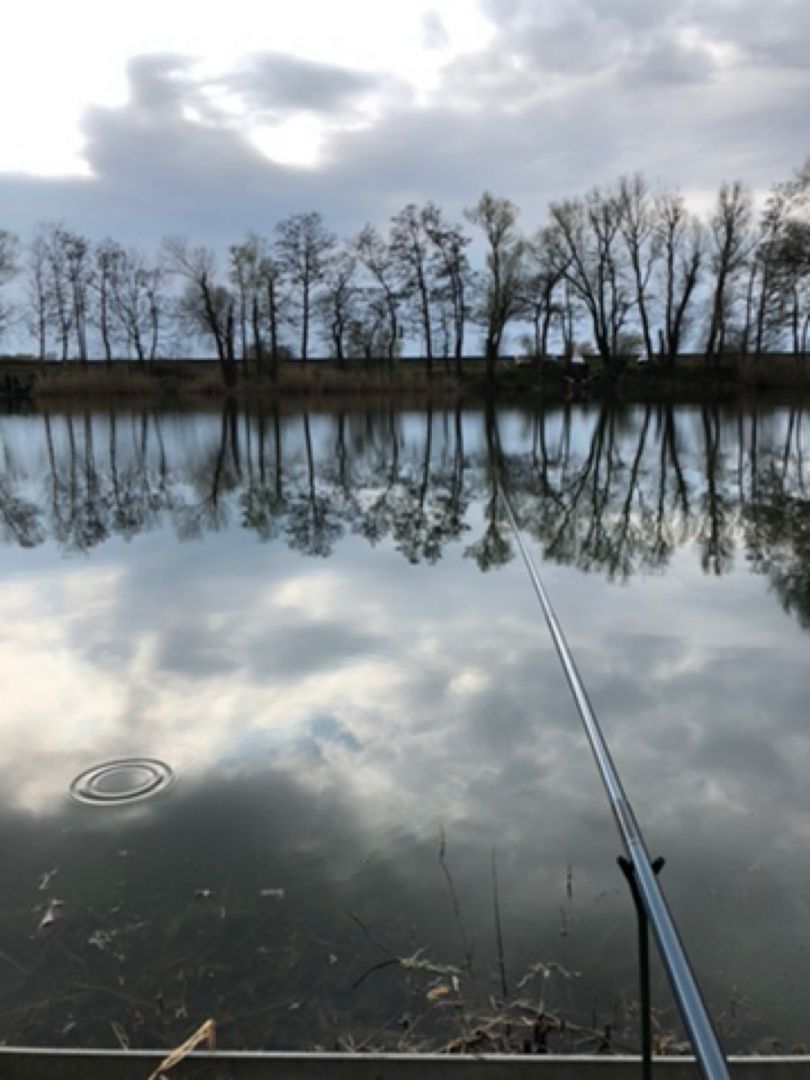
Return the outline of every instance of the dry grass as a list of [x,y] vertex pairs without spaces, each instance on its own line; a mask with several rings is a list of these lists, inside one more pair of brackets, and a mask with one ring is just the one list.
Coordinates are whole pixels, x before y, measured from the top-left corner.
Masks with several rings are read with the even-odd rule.
[[[180,361],[162,363],[144,370],[122,365],[108,368],[99,364],[40,369],[36,373],[32,394],[37,400],[179,398],[221,398],[226,391],[219,368],[214,365]],[[412,392],[424,395],[457,396],[460,382],[452,374],[442,371],[429,376],[423,367],[409,367],[341,370],[326,364],[311,365],[289,364],[282,367],[277,378],[259,377],[252,373],[245,378],[241,371],[231,392],[237,397],[247,399],[282,396],[328,397],[347,394],[368,395],[398,394]]]
[[418,391],[428,393],[456,393],[459,387],[458,380],[451,374],[440,371],[429,376],[423,366],[406,367],[342,370],[332,367],[319,366],[289,365],[281,369],[277,382],[267,381],[249,383],[246,387],[251,393],[256,390],[275,391],[290,394],[306,393],[327,395],[348,393],[365,393],[378,394],[393,391]]
[[[439,361],[430,376],[423,361],[400,362],[391,368],[382,361],[370,368],[354,363],[342,370],[330,361],[283,363],[276,379],[250,371],[246,376],[239,364],[235,386],[228,392],[217,363],[180,359],[159,361],[142,368],[134,364],[40,365],[35,361],[14,367],[14,373],[33,383],[32,395],[36,400],[74,402],[110,400],[220,399],[228,393],[244,401],[276,398],[322,400],[350,396],[360,399],[408,396],[446,400],[478,396],[485,391],[483,364],[475,360],[466,361],[462,379]],[[580,396],[597,397],[621,389],[624,393],[674,395],[761,392],[769,390],[806,391],[810,385],[810,366],[791,357],[773,355],[756,362],[724,361],[722,380],[708,377],[702,358],[685,357],[675,370],[627,368],[617,384],[600,378],[600,367],[595,363],[589,380],[573,390],[558,369],[549,370],[541,381],[530,367],[502,368],[497,374],[497,393],[506,396],[540,395],[548,400],[575,392]],[[0,363],[0,373],[7,370],[8,361]]]
[[145,372],[114,368],[110,369],[95,365],[87,368],[63,368],[38,372],[33,389],[33,396],[37,399],[69,398],[94,399],[117,398],[149,398],[161,393],[161,381]]

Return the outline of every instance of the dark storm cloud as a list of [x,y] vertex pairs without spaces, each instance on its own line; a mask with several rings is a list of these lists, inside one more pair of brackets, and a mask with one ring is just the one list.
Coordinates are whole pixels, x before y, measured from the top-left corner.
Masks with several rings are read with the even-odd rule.
[[360,98],[385,87],[389,80],[379,75],[306,60],[279,53],[263,53],[250,58],[244,68],[223,81],[224,85],[242,95],[250,107],[272,115],[300,111],[306,111],[332,115],[354,107]]

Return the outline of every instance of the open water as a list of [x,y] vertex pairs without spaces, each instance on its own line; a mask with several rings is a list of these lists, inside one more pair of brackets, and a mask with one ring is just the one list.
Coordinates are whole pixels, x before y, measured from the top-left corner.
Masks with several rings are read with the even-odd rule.
[[[810,623],[809,420],[799,408],[556,406],[544,411],[453,409],[106,411],[33,413],[0,417],[0,1039],[9,1044],[167,1046],[213,1017],[221,1046],[263,1048],[403,1047],[632,1048],[637,1037],[635,923],[612,818],[546,630],[497,498],[496,475],[502,470],[650,847],[668,860],[661,880],[725,1044],[732,1050],[787,1050],[810,1043],[806,993],[810,938],[810,718],[807,633]],[[665,1047],[682,1039],[665,983],[656,969],[657,1036]]]

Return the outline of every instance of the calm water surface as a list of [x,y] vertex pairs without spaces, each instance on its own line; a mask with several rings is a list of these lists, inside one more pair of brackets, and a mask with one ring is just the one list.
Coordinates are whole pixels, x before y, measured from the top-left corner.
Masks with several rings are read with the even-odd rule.
[[[608,1023],[616,1049],[635,1042],[635,926],[612,819],[533,595],[494,495],[495,470],[505,467],[528,535],[653,853],[667,857],[663,883],[710,1005],[731,1050],[788,1048],[810,1042],[806,997],[810,936],[810,722],[808,714],[807,631],[810,626],[810,517],[803,452],[810,439],[807,418],[797,409],[746,411],[653,406],[485,412],[476,410],[301,412],[73,412],[0,417],[0,766],[0,851],[0,1039],[11,1044],[166,1046],[212,1016],[223,1047],[444,1046],[505,999],[517,1019],[507,1045],[519,1047],[543,1011],[588,1030],[551,1039],[551,1046],[589,1048]],[[123,759],[158,759],[175,774],[165,788],[139,760],[99,779],[91,806],[70,798],[71,783],[94,766]],[[659,1032],[678,1034],[676,1017],[659,971],[655,973]],[[497,947],[493,865],[496,869],[503,964]],[[119,805],[114,798],[125,783],[144,796]]]

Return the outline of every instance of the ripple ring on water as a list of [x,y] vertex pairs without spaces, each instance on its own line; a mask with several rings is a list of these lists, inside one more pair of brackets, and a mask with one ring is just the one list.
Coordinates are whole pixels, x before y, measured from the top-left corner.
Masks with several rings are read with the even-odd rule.
[[174,781],[174,774],[170,766],[160,760],[148,758],[125,758],[96,765],[81,773],[70,785],[70,794],[73,799],[81,803],[98,806],[120,805],[149,798],[167,789]]

